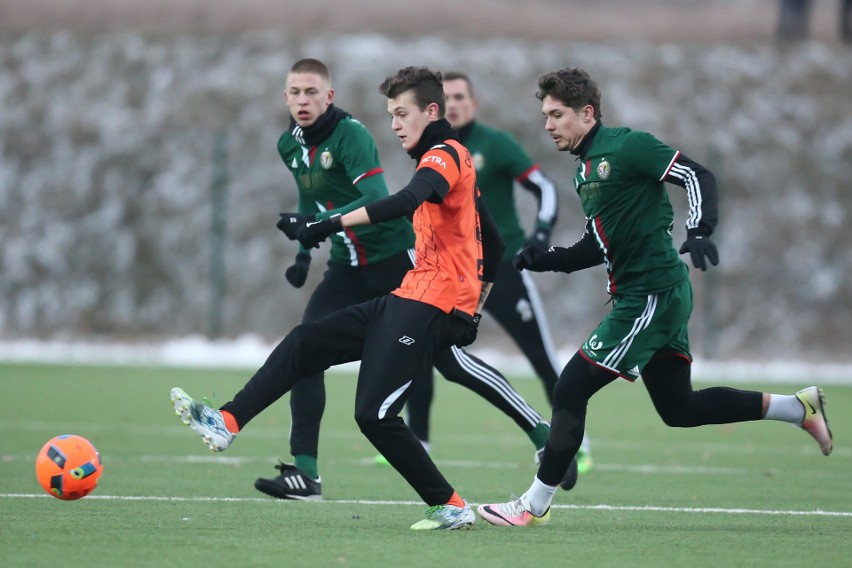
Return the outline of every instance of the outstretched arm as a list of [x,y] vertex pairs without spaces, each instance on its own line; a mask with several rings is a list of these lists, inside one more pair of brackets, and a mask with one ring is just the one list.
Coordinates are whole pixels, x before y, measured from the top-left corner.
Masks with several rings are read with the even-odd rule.
[[714,175],[700,164],[680,153],[676,156],[663,180],[684,188],[687,194],[689,209],[689,215],[686,222],[687,238],[678,251],[681,255],[689,251],[693,265],[703,271],[707,269],[706,259],[713,265],[717,265],[719,261],[718,252],[714,243],[709,238],[716,226],[718,217],[718,194],[716,181]]
[[555,183],[536,165],[515,179],[521,186],[534,195],[538,203],[538,207],[535,226],[536,230],[545,230],[549,234],[556,222],[558,210],[558,193]]

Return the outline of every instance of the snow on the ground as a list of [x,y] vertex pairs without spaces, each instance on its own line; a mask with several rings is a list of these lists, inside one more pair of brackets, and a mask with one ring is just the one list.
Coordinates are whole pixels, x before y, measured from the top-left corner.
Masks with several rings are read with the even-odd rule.
[[[156,343],[69,341],[45,341],[30,339],[0,341],[0,362],[67,364],[176,366],[181,367],[230,368],[251,370],[260,367],[275,345],[255,336],[247,335],[234,340],[216,341],[200,336],[189,336]],[[786,384],[806,386],[811,384],[830,385],[851,385],[852,380],[848,374],[849,365],[839,362],[814,363],[810,362],[776,360],[763,362],[698,360],[693,363],[693,377],[696,382],[726,383],[753,382]],[[479,349],[474,348],[470,351],[510,377],[532,377],[531,369],[524,357],[489,348]],[[340,366],[333,369],[349,372],[357,369],[357,362]],[[559,352],[559,359],[566,362],[573,353]]]

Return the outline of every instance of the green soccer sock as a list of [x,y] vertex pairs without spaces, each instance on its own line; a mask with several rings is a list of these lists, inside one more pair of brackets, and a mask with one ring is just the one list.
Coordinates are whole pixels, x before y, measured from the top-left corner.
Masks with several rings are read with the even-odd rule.
[[295,466],[307,476],[314,480],[319,479],[317,461],[316,457],[304,454],[294,455]]
[[545,445],[550,428],[549,424],[540,421],[532,430],[526,432],[526,433],[537,449],[542,449]]

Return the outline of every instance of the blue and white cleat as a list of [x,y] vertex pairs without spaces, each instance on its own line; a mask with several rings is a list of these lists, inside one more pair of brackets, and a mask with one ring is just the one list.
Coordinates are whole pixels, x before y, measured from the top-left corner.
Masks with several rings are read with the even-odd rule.
[[226,450],[236,436],[227,429],[222,415],[219,410],[214,409],[204,402],[197,402],[180,388],[176,387],[170,390],[170,396],[176,413],[186,425],[199,434],[211,451],[220,452]]
[[425,514],[425,518],[409,527],[414,530],[432,530],[445,529],[449,530],[462,529],[469,529],[474,527],[476,517],[473,511],[466,501],[464,507],[459,507],[448,504],[433,506],[428,509]]

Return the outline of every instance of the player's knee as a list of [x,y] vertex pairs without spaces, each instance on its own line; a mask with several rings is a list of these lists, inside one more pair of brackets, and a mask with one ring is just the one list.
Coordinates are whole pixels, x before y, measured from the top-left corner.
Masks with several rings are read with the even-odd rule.
[[366,433],[366,431],[374,427],[378,419],[374,412],[368,412],[364,410],[356,409],[354,416],[355,421],[362,433]]
[[688,407],[677,407],[673,408],[658,408],[657,411],[664,424],[670,427],[681,428],[689,428],[697,425],[690,408]]

